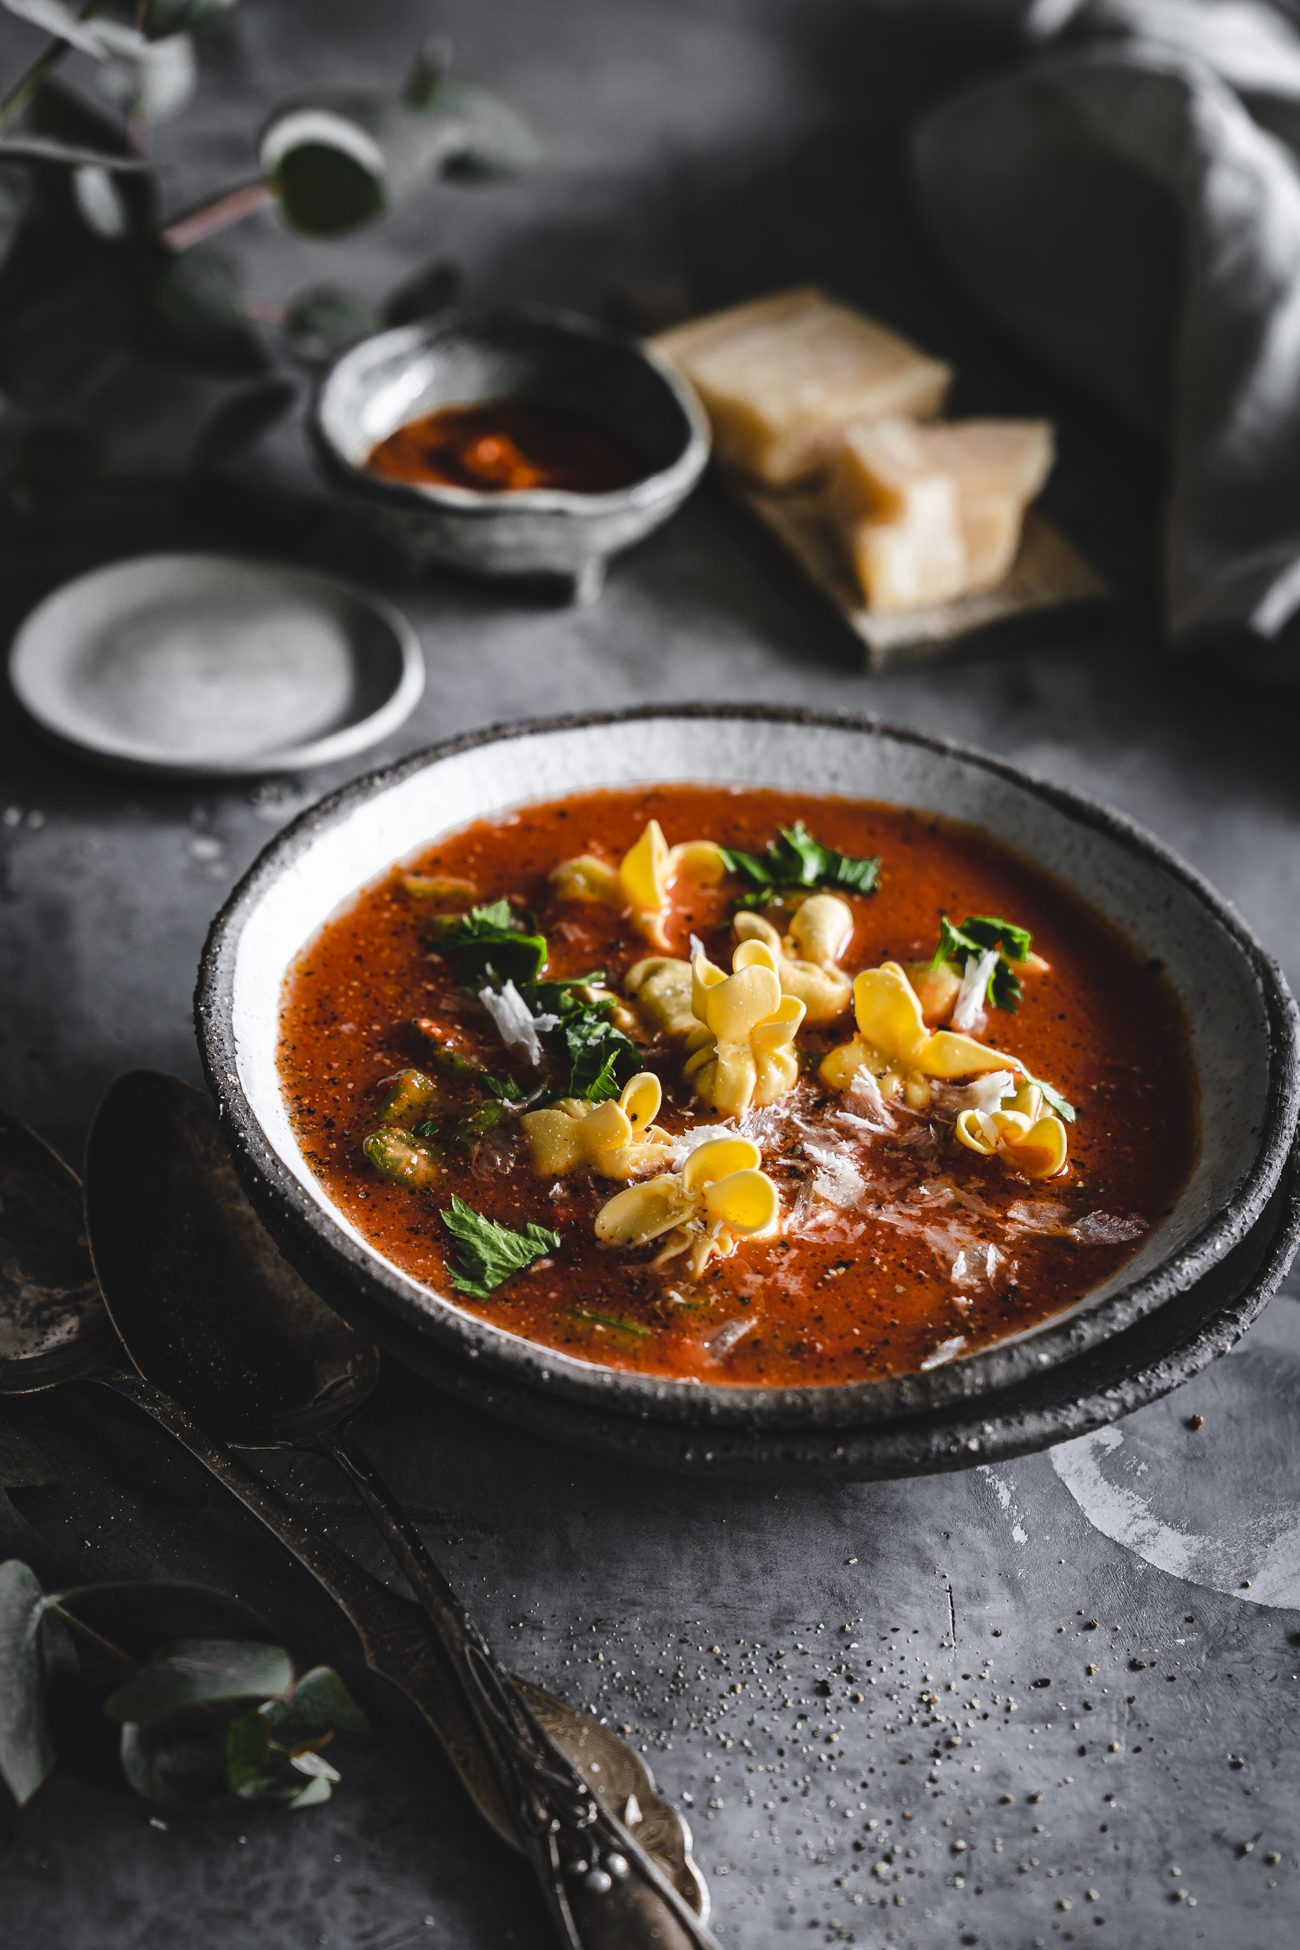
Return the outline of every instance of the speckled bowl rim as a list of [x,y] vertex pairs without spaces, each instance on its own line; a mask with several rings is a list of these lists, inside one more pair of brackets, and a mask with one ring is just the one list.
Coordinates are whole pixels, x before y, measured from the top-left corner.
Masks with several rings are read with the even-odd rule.
[[[1047,1366],[1065,1362],[1124,1330],[1190,1287],[1247,1237],[1278,1184],[1300,1121],[1300,1035],[1296,1007],[1280,968],[1227,901],[1178,856],[1126,816],[986,752],[937,735],[860,715],[759,704],[738,706],[701,703],[645,706],[503,723],[460,734],[356,779],[306,810],[263,849],[213,922],[200,962],[194,1009],[201,1056],[239,1171],[262,1217],[290,1258],[327,1290],[351,1287],[443,1347],[451,1360],[470,1359],[551,1393],[619,1407],[633,1416],[709,1427],[845,1428],[911,1416],[1004,1390]],[[1146,1275],[1095,1303],[943,1366],[881,1380],[762,1389],[635,1374],[590,1363],[523,1339],[460,1310],[444,1295],[422,1306],[398,1271],[317,1205],[272,1148],[239,1079],[233,1024],[234,975],[242,929],[256,903],[320,832],[367,798],[459,753],[508,740],[642,721],[710,718],[824,727],[903,742],[989,771],[1152,862],[1207,910],[1207,919],[1230,937],[1258,983],[1268,1042],[1268,1090],[1259,1149],[1231,1204]]]
[[[459,516],[489,520],[506,513],[553,513],[581,520],[627,511],[653,511],[684,498],[706,467],[711,446],[711,429],[694,391],[670,363],[654,347],[634,335],[558,307],[530,304],[479,312],[466,312],[374,333],[352,344],[333,360],[318,380],[309,407],[308,428],[327,466],[354,491],[409,511],[453,510]],[[642,476],[625,487],[598,494],[555,489],[526,489],[504,494],[433,484],[407,484],[384,480],[357,464],[334,440],[325,421],[327,395],[357,357],[383,342],[408,343],[413,350],[438,342],[438,338],[487,332],[497,325],[522,323],[559,331],[565,335],[614,349],[641,363],[654,374],[683,416],[685,428],[681,450],[670,463]]]

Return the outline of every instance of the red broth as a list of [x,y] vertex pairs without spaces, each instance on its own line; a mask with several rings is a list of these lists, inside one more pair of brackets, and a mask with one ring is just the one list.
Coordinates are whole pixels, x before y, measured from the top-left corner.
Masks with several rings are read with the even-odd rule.
[[[1197,1139],[1194,1073],[1181,1008],[1159,967],[1059,882],[979,830],[924,813],[867,802],[676,785],[585,793],[472,824],[372,884],[303,951],[285,984],[280,1047],[281,1076],[304,1152],[332,1199],[380,1253],[417,1280],[447,1295],[448,1238],[438,1215],[455,1193],[482,1214],[518,1228],[532,1219],[560,1233],[561,1249],[463,1308],[516,1334],[598,1365],[717,1384],[835,1384],[910,1372],[990,1345],[1053,1317],[1115,1271],[1171,1209],[1194,1161]],[[430,908],[403,887],[408,871],[465,879],[480,902],[506,896],[531,913],[551,944],[550,977],[605,967],[613,983],[650,949],[612,908],[557,898],[548,878],[556,862],[589,851],[616,860],[654,816],[671,842],[705,837],[759,852],[781,826],[803,819],[826,846],[883,859],[877,893],[850,897],[856,927],[845,970],[930,957],[942,915],[999,914],[1027,926],[1051,973],[1028,977],[1018,1013],[990,1010],[982,1036],[1052,1082],[1078,1109],[1065,1175],[1035,1184],[961,1147],[925,1114],[900,1114],[896,1134],[860,1138],[861,1199],[769,1241],[749,1240],[692,1283],[679,1268],[652,1269],[650,1253],[599,1246],[592,1222],[619,1185],[586,1175],[540,1180],[512,1117],[420,1192],[381,1176],[363,1153],[383,1078],[420,1062],[425,1043],[413,1019],[432,1020],[445,1040],[494,1071],[537,1081],[506,1054],[485,1011],[431,946]],[[811,1166],[801,1147],[844,1103],[817,1080],[815,1065],[772,1113],[763,1161],[790,1215],[806,1209]],[[736,883],[680,885],[670,926],[671,953],[685,955],[692,932],[729,968]],[[646,1064],[663,1078],[665,1128],[719,1119],[682,1084],[680,1051],[642,1030]],[[798,1037],[815,1054],[852,1034],[852,1015]]]

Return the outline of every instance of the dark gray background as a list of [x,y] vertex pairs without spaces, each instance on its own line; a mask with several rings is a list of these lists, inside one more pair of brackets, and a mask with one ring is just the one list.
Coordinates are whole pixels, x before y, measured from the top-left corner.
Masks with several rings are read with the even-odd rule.
[[[1104,1442],[967,1475],[885,1485],[747,1489],[612,1469],[480,1420],[394,1373],[364,1431],[484,1625],[519,1668],[625,1724],[691,1814],[727,1947],[804,1943],[1232,1945],[1268,1950],[1295,1942],[1299,1554],[1293,1510],[1300,1318],[1282,1297],[1235,1355]],[[494,718],[650,698],[764,698],[864,710],[977,742],[1131,812],[1210,875],[1297,976],[1300,966],[1294,705],[1243,686],[1231,662],[1207,674],[1172,663],[1158,645],[1159,459],[996,338],[940,275],[908,214],[898,144],[913,107],[994,48],[963,15],[844,0],[465,0],[450,6],[246,0],[199,103],[162,135],[176,206],[249,171],[252,133],[268,105],[314,78],[387,83],[430,28],[450,31],[462,71],[495,84],[531,116],[549,147],[547,167],[529,181],[477,191],[436,189],[352,245],[310,248],[259,217],[222,241],[266,299],[333,277],[374,293],[435,253],[461,258],[474,299],[549,298],[600,311],[626,279],[685,280],[701,304],[808,277],[830,282],[959,363],[959,409],[1051,413],[1063,432],[1049,506],[1121,589],[1114,616],[1041,625],[1016,649],[969,649],[941,667],[866,678],[845,630],[714,486],[613,574],[602,602],[578,614],[448,580],[390,587],[419,627],[430,665],[425,701],[382,757]],[[59,1780],[6,1828],[0,1942],[354,1949],[542,1942],[527,1878],[475,1825],[440,1760],[364,1673],[324,1601],[192,1467],[124,1409],[92,1399],[25,1404],[14,1418],[40,1442],[59,1481],[23,1496],[49,1575],[182,1574],[227,1584],[268,1612],[301,1658],[340,1661],[374,1715],[376,1739],[343,1755],[345,1783],[330,1806],[296,1816],[241,1811],[159,1824],[141,1804]],[[233,880],[283,821],[342,774],[228,791],[162,789],[97,773],[39,745],[5,704],[0,741],[0,1095],[75,1156],[94,1100],[115,1072],[140,1062],[196,1073],[188,998],[205,925]],[[5,578],[5,624],[66,573],[125,550],[222,534],[149,503],[105,512]],[[157,466],[181,451],[212,389],[154,375],[96,388],[97,409],[124,460]],[[378,1563],[363,1525],[323,1475],[281,1470],[346,1545]],[[305,545],[317,559],[382,573],[338,527]],[[265,464],[308,485],[291,430]],[[8,70],[32,38],[6,27],[0,53]]]

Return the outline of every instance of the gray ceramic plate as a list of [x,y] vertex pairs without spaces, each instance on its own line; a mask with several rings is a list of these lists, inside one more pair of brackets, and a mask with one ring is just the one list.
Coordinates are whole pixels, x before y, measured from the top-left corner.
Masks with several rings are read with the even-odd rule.
[[[976,751],[867,721],[769,709],[697,706],[646,710],[509,727],[463,737],[352,784],[304,815],[265,851],[216,921],[203,958],[197,1003],[202,1055],[250,1190],[283,1246],[331,1296],[419,1341],[423,1366],[456,1384],[473,1362],[476,1387],[512,1413],[526,1397],[533,1419],[573,1435],[611,1420],[664,1427],[663,1450],[698,1453],[703,1430],[761,1459],[785,1451],[800,1434],[823,1437],[973,1407],[1115,1339],[1185,1295],[1256,1231],[1275,1192],[1295,1134],[1299,1097],[1296,1010],[1278,969],[1230,908],[1190,869],[1118,815]],[[734,783],[853,795],[945,811],[1015,844],[1072,885],[1164,962],[1189,1012],[1201,1110],[1202,1153],[1178,1205],[1119,1272],[1042,1328],[925,1373],[838,1387],[756,1390],[618,1374],[539,1347],[464,1313],[388,1264],[331,1205],[296,1143],[274,1066],[279,992],[291,961],[337,907],[396,860],[477,816],[584,787],[673,780]]]
[[424,688],[423,658],[410,624],[392,606],[348,584],[310,571],[213,554],[171,553],[132,558],[86,574],[49,595],[24,621],[11,647],[9,680],[20,703],[45,732],[108,764],[170,776],[258,776],[319,766],[356,754],[387,735],[408,716]]

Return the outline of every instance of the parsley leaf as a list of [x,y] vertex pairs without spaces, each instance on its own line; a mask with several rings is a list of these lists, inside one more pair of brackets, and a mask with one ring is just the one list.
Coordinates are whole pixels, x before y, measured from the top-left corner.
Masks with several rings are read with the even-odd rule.
[[1072,1124],[1076,1122],[1078,1114],[1076,1110],[1055,1087],[1043,1080],[1032,1076],[1026,1071],[1023,1079],[1028,1083],[1036,1086],[1041,1092],[1048,1107],[1065,1122]]
[[590,993],[605,979],[602,970],[584,976],[527,984],[520,990],[527,1005],[536,1014],[545,1013],[559,1017],[558,1027],[548,1035],[554,1053],[567,1059],[571,1071],[565,1095],[599,1102],[617,1096],[622,1085],[642,1067],[640,1051],[632,1040],[611,1021],[614,1005],[612,997]]
[[783,891],[826,887],[863,894],[874,893],[879,882],[879,856],[856,858],[820,844],[801,821],[780,829],[778,839],[771,841],[761,855],[724,847],[720,849],[728,872],[750,883],[750,889],[737,904],[762,907]]
[[546,966],[549,951],[545,936],[529,931],[515,919],[507,899],[501,899],[474,907],[463,914],[435,922],[434,931],[439,951],[455,959],[460,985],[476,990],[489,982],[498,987],[509,979],[519,984],[536,981]]
[[558,1034],[562,1037],[571,1066],[569,1095],[598,1102],[617,1096],[623,1084],[641,1068],[641,1055],[635,1044],[600,1011],[593,1008],[561,1018]]
[[440,1219],[454,1242],[454,1256],[449,1269],[450,1282],[457,1291],[475,1298],[486,1298],[515,1273],[526,1269],[562,1245],[559,1234],[530,1220],[520,1231],[481,1215],[455,1195],[449,1207],[441,1209]]
[[995,1007],[1010,1012],[1017,1011],[1022,995],[1022,982],[1011,964],[1025,961],[1030,949],[1031,935],[1027,929],[998,917],[968,915],[959,928],[944,914],[941,918],[938,945],[930,966],[935,969],[945,962],[959,963],[963,967],[971,959],[993,949],[998,951],[999,958],[990,975],[985,995]]

